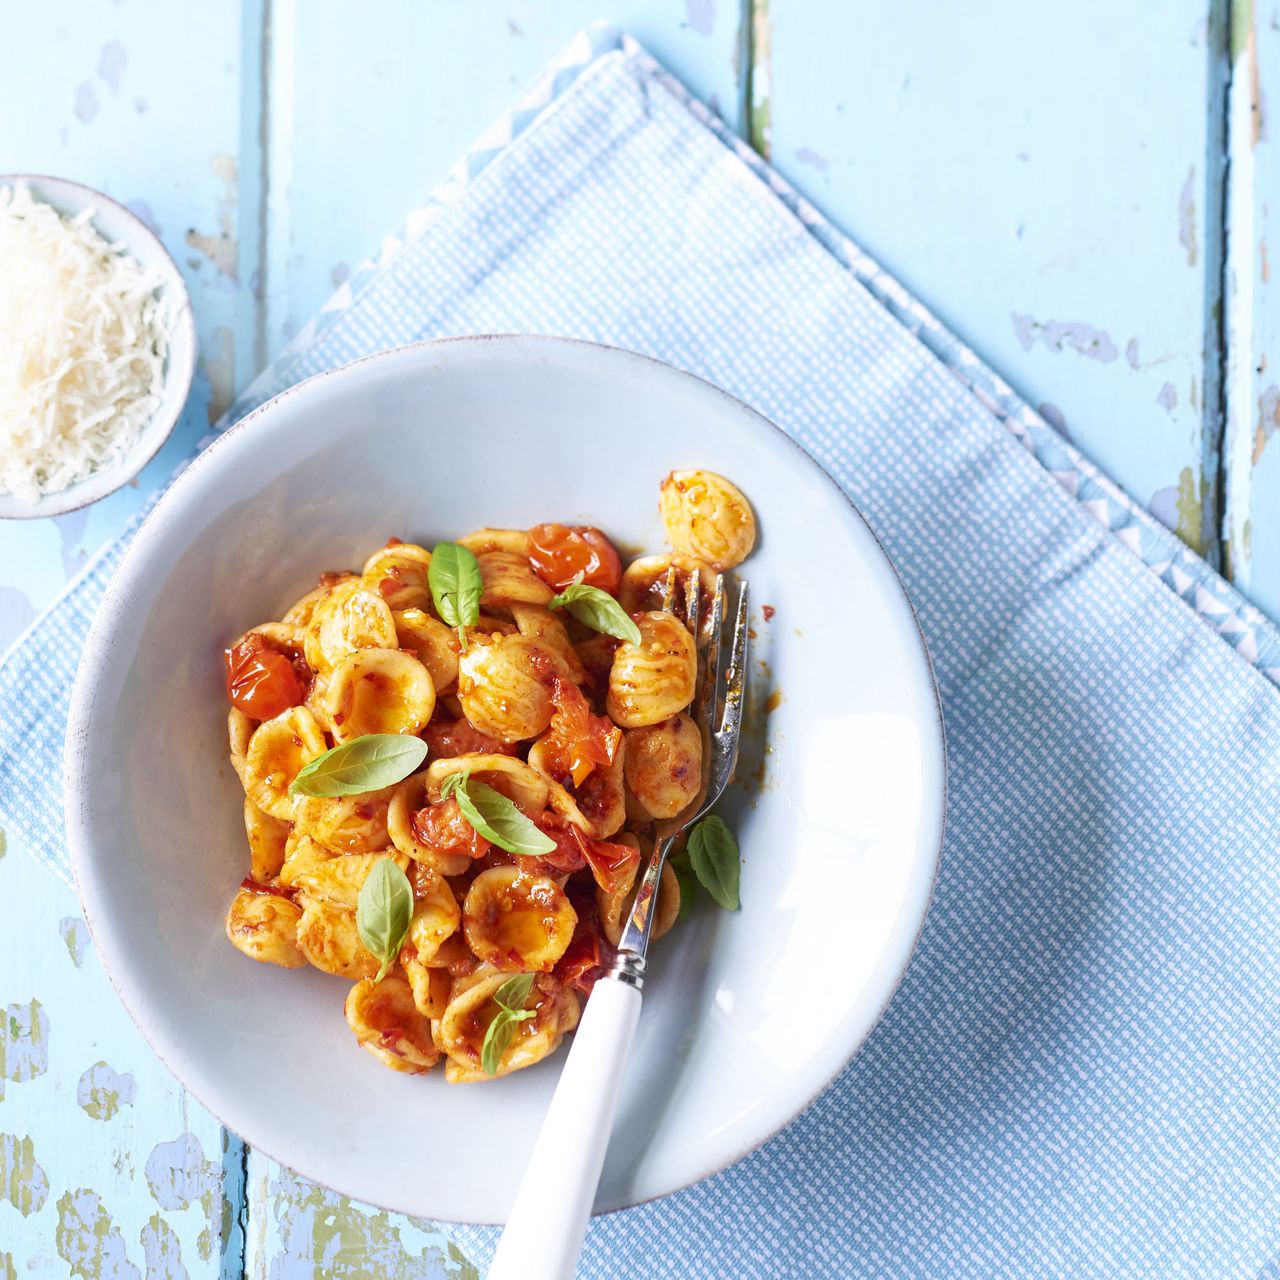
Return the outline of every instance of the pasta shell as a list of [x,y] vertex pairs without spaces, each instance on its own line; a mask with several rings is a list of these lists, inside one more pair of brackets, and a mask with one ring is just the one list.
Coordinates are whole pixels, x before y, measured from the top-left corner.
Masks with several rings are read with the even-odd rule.
[[637,623],[642,637],[638,646],[625,641],[616,650],[609,677],[607,711],[615,723],[625,728],[636,728],[658,723],[688,708],[694,695],[696,675],[696,652],[693,638],[681,622],[670,613],[654,611],[639,615]]
[[548,604],[555,593],[534,571],[527,556],[501,550],[480,552],[477,559],[483,582],[482,606],[508,606],[514,603]]
[[578,918],[562,889],[549,877],[525,874],[518,866],[501,866],[482,872],[471,884],[463,904],[463,930],[468,945],[476,957],[500,970],[524,972],[549,971],[569,946]]
[[397,649],[367,648],[351,654],[333,667],[325,699],[334,737],[340,743],[368,734],[417,734],[426,726],[434,710],[436,698],[434,686],[426,668],[414,657]]
[[440,1054],[433,1041],[430,1023],[417,1006],[411,984],[402,976],[391,974],[378,983],[368,980],[358,982],[349,992],[345,1004],[345,1016],[360,1045],[393,1070],[413,1074],[425,1073],[439,1060]]
[[687,714],[681,713],[657,724],[625,730],[626,749],[625,774],[627,787],[648,817],[654,819],[668,819],[680,814],[696,799],[702,788],[702,765],[703,745],[701,735],[694,721]]
[[528,639],[518,636],[473,637],[459,664],[458,695],[465,716],[477,730],[501,741],[513,742],[535,737],[548,727],[553,709],[550,684],[556,674],[544,651]]
[[317,606],[303,633],[304,652],[308,665],[319,675],[325,675],[348,655],[365,648],[397,648],[397,641],[394,620],[391,609],[381,596],[369,591],[359,577],[339,581]]
[[754,546],[756,535],[756,522],[751,506],[743,493],[722,475],[706,470],[672,471],[661,484],[659,511],[669,543],[678,550],[706,562],[720,572],[732,568],[747,558]]
[[293,814],[293,798],[289,793],[289,787],[303,766],[327,750],[325,738],[311,713],[303,706],[294,706],[273,719],[262,722],[253,733],[246,752],[244,779],[246,793],[258,808],[283,821],[291,821]]
[[231,903],[226,920],[226,934],[233,946],[257,961],[276,964],[288,968],[301,968],[306,962],[296,943],[297,926],[302,913],[295,903],[281,896],[241,889]]

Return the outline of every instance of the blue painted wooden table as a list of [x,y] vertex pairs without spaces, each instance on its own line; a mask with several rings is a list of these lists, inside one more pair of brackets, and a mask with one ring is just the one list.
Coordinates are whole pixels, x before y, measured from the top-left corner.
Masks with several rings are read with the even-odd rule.
[[[194,397],[175,439],[134,486],[69,517],[0,526],[0,649],[16,636],[163,479],[241,387],[443,175],[450,162],[581,25],[604,16],[630,29],[832,217],[899,276],[1101,466],[1278,618],[1280,605],[1280,312],[1268,274],[1267,224],[1280,208],[1280,174],[1264,104],[1280,101],[1280,10],[1272,0],[1171,0],[1148,7],[1089,0],[1054,10],[1012,3],[949,7],[917,0],[798,4],[774,0],[387,0],[376,6],[329,0],[242,0],[237,6],[125,0],[110,4],[12,6],[0,70],[0,170],[58,173],[106,190],[157,229],[187,275],[199,322],[201,359]],[[99,970],[72,894],[0,839],[0,1278],[365,1277],[475,1274],[440,1237],[404,1219],[342,1200],[247,1150],[183,1092],[145,1047]]]

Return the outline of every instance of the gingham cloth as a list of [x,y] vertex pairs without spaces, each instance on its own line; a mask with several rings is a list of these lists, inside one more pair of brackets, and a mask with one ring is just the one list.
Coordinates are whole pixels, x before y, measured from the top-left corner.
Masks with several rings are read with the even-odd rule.
[[[928,1276],[1280,1276],[1280,1184],[1277,835],[1280,831],[1280,636],[1233,590],[1098,474],[1003,384],[625,36],[597,27],[586,33],[240,400],[228,420],[304,377],[376,350],[429,336],[525,330],[587,337],[645,352],[701,374],[761,409],[811,450],[851,495],[884,543],[919,611],[941,687],[951,757],[949,831],[930,919],[903,987],[865,1048],[815,1106],[754,1155],[688,1191],[592,1224],[581,1275],[597,1278]],[[129,534],[105,552],[8,657],[0,673],[0,799],[5,821],[54,872],[67,876],[57,789],[68,689],[86,628]],[[446,1228],[463,1252],[482,1265],[494,1245],[492,1231]]]

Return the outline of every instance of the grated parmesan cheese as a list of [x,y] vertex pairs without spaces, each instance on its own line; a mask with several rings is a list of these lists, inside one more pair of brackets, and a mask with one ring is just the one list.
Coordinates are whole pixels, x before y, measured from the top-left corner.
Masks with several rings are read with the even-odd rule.
[[172,323],[169,309],[158,294],[164,279],[104,239],[91,225],[92,208],[69,219],[32,197],[25,184],[0,190],[0,489],[27,501],[64,489],[126,454],[158,407]]

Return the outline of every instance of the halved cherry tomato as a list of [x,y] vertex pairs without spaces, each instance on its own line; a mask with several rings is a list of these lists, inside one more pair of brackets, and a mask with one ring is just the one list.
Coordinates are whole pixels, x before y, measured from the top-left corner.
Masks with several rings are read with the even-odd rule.
[[573,834],[576,829],[558,814],[549,809],[534,818],[535,825],[557,844],[553,851],[535,858],[523,857],[520,864],[535,874],[544,874],[554,876],[570,874],[586,866],[586,861],[581,848]]
[[430,805],[416,811],[411,818],[412,832],[417,840],[441,855],[461,853],[473,859],[481,857],[490,849],[490,842],[470,825],[462,813],[456,797],[450,796],[441,803]]
[[583,694],[573,682],[556,676],[552,688],[553,711],[547,743],[554,769],[563,776],[571,778],[575,787],[581,786],[597,766],[607,766],[612,763],[621,740],[621,732],[608,718],[593,715]]
[[573,827],[572,831],[596,882],[607,893],[615,892],[626,884],[634,876],[640,855],[638,850],[630,846],[594,838],[586,835],[578,827]]
[[262,720],[271,719],[304,700],[303,688],[290,658],[270,646],[263,637],[255,633],[223,653],[227,696],[233,705],[251,719]]
[[553,523],[538,525],[529,530],[529,559],[536,573],[548,585],[561,592],[576,580],[614,594],[618,588],[621,576],[621,562],[617,552],[605,534],[595,527],[570,527]]

